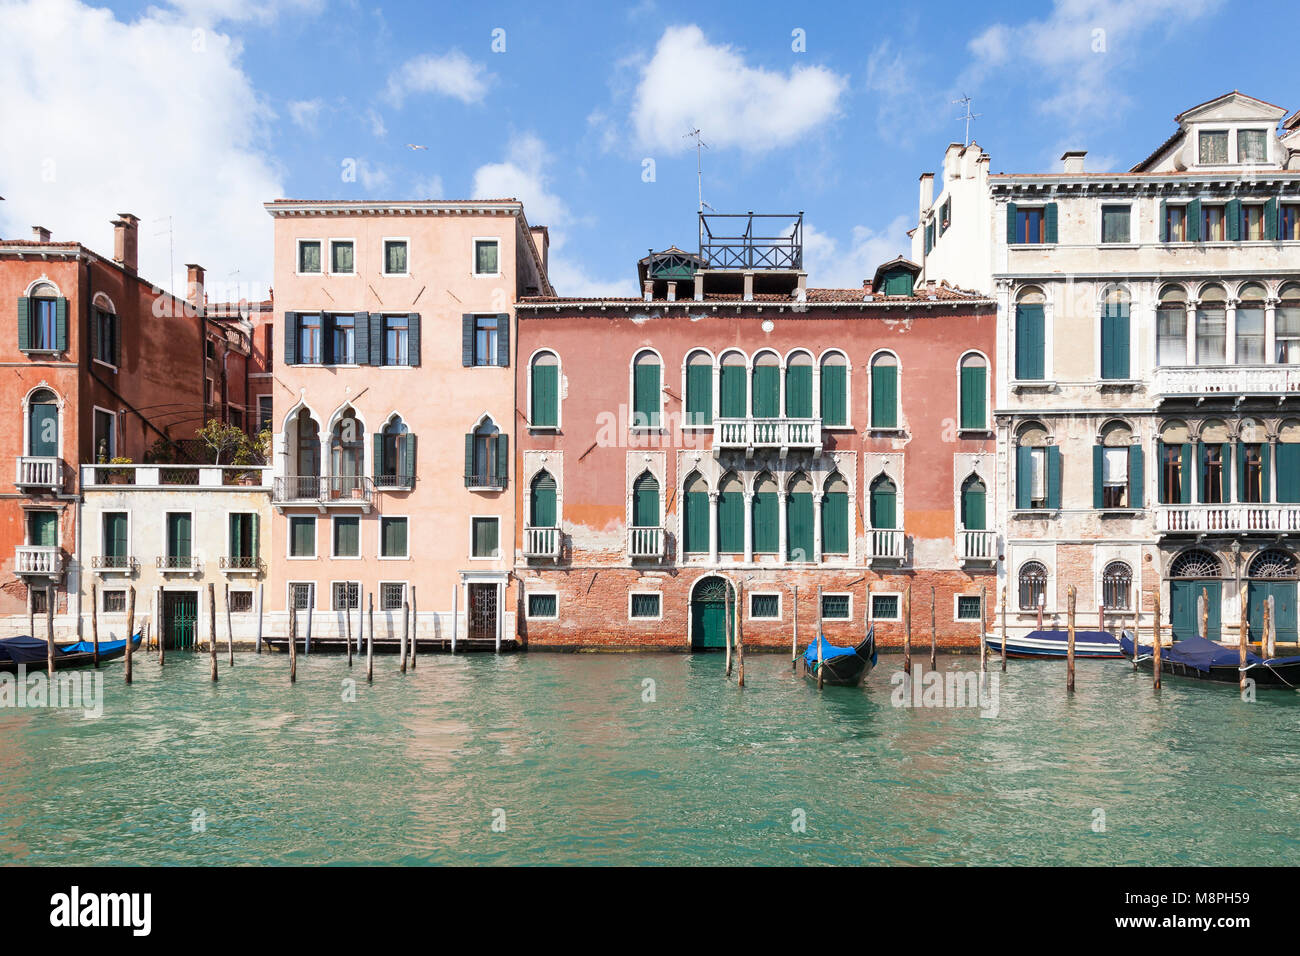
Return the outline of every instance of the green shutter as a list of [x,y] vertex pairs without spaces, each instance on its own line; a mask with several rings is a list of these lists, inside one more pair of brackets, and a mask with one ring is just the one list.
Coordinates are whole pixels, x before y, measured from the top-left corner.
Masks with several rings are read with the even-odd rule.
[[787,560],[814,561],[813,550],[814,546],[813,503],[811,492],[799,492],[789,495],[787,529]]
[[1185,225],[1186,241],[1193,242],[1201,241],[1201,206],[1200,199],[1189,201],[1185,208]]
[[786,416],[793,418],[810,418],[812,414],[812,365],[789,365],[786,370]]
[[1270,464],[1271,452],[1271,443],[1266,441],[1261,444],[1261,503],[1270,503],[1271,499],[1269,487]]
[[1264,237],[1269,240],[1273,240],[1281,238],[1278,231],[1278,203],[1276,198],[1271,198],[1266,201],[1264,208]]
[[1229,241],[1238,241],[1242,240],[1241,229],[1241,202],[1238,198],[1227,201],[1225,213],[1227,218],[1226,227],[1226,236]]
[[687,424],[710,426],[713,422],[712,405],[712,365],[696,363],[687,366],[686,385],[686,402]]
[[634,366],[634,424],[659,427],[660,392],[660,366],[656,363],[641,363]]
[[540,472],[533,481],[531,490],[530,515],[531,519],[530,526],[540,528],[552,528],[556,526],[557,508],[557,489],[554,477],[549,472]]
[[531,424],[535,427],[555,427],[558,423],[558,366],[534,364],[532,368],[532,393]]
[[26,297],[19,297],[17,305],[18,344],[19,350],[29,350],[31,346],[31,300]]
[[1220,446],[1220,453],[1222,465],[1223,485],[1223,499],[1225,503],[1233,501],[1232,458],[1232,444],[1224,442]]
[[1168,242],[1168,231],[1167,200],[1161,200],[1159,210],[1159,241],[1163,243]]
[[1098,510],[1104,507],[1104,447],[1100,445],[1093,445],[1093,507]]
[[167,520],[168,530],[169,557],[187,558],[191,557],[191,538],[190,515],[174,513],[169,515]]
[[1276,451],[1276,499],[1278,503],[1300,503],[1300,444],[1279,442]]
[[1044,219],[1045,225],[1044,230],[1046,243],[1053,244],[1058,242],[1058,211],[1056,202],[1045,204],[1044,211]]
[[297,364],[298,324],[298,312],[286,312],[283,333],[283,360],[286,365],[292,365]]
[[1236,450],[1235,461],[1236,475],[1237,473],[1236,486],[1241,501],[1245,503],[1245,490],[1247,486],[1246,475],[1246,464],[1247,452],[1246,443],[1239,442],[1235,444]]
[[1044,306],[1040,304],[1016,306],[1016,378],[1023,381],[1042,380],[1045,376],[1045,329]]
[[[421,363],[421,315],[417,313],[408,313],[407,318],[408,327],[407,346],[407,364],[417,368]],[[508,330],[508,317],[503,318]]]
[[123,513],[110,513],[105,515],[104,532],[104,555],[108,557],[125,557],[127,553],[127,516]]
[[510,367],[510,330],[511,326],[509,314],[497,314],[497,348],[496,365],[500,367]]
[[31,545],[41,547],[54,547],[58,545],[58,516],[55,512],[45,511],[28,512],[29,538]]
[[417,454],[416,435],[408,432],[398,444],[398,471],[400,482],[404,487],[413,487],[415,482]]
[[473,433],[469,433],[465,435],[465,443],[464,472],[467,483],[474,477],[474,445],[475,437]]
[[721,492],[718,497],[718,517],[719,551],[726,554],[738,554],[744,552],[744,495],[741,490],[726,492]]
[[335,517],[333,521],[334,543],[334,554],[341,556],[356,556],[360,554],[359,537],[359,518],[353,517]]
[[495,483],[504,487],[507,483],[510,468],[509,441],[507,434],[497,434],[496,446],[495,467],[494,475]]
[[822,504],[822,551],[827,554],[847,554],[849,550],[848,511],[848,492],[837,491],[824,493]]
[[1006,238],[1007,244],[1015,244],[1019,241],[1017,234],[1017,208],[1016,204],[1012,202],[1008,202],[1006,208],[1007,221]]
[[389,473],[386,468],[386,463],[384,459],[384,433],[376,432],[373,436],[373,445],[372,466],[373,476],[376,483],[382,483],[381,479]]
[[683,552],[693,554],[709,552],[709,500],[707,492],[693,491],[683,494],[684,519],[683,526],[684,531]]
[[1130,335],[1129,312],[1126,304],[1107,304],[1102,317],[1102,378],[1107,379],[1127,379],[1130,374],[1129,347]]
[[1016,484],[1016,508],[1022,510],[1032,508],[1033,474],[1033,449],[1028,446],[1017,446]]
[[1061,508],[1061,450],[1059,446],[1053,445],[1046,448],[1047,469],[1047,508],[1055,510]]
[[820,379],[821,416],[824,425],[839,426],[847,424],[847,367],[843,365],[822,365]]
[[754,493],[752,504],[752,543],[754,552],[761,554],[777,553],[779,549],[779,508],[778,493],[769,491]]
[[898,368],[894,365],[877,364],[872,366],[871,374],[872,388],[871,428],[898,428]]
[[962,518],[963,528],[967,530],[986,530],[987,517],[986,512],[986,493],[982,483],[971,481],[963,490],[962,506],[963,510]]
[[657,480],[648,474],[644,474],[634,483],[633,518],[633,524],[637,527],[659,527],[659,488]]
[[775,418],[780,416],[780,367],[772,365],[756,366],[753,371],[753,415],[757,418]]
[[1180,504],[1191,504],[1193,468],[1193,445],[1189,443],[1183,443],[1181,451],[1180,463],[1181,471],[1181,485]]
[[231,513],[228,519],[228,539],[229,545],[228,554],[232,557],[243,557],[242,548],[242,515],[238,513]]
[[1144,451],[1141,445],[1134,444],[1129,447],[1129,506],[1133,508],[1144,508]]
[[746,378],[747,374],[744,365],[723,365],[720,370],[720,418],[744,418],[748,416]]
[[896,490],[891,481],[881,481],[871,489],[869,515],[872,528],[879,529],[895,529],[897,524],[896,497]]
[[253,512],[250,516],[251,523],[249,557],[256,559],[260,556],[260,515]]
[[962,429],[982,430],[987,428],[986,401],[986,369],[982,366],[962,366],[960,378],[960,425]]

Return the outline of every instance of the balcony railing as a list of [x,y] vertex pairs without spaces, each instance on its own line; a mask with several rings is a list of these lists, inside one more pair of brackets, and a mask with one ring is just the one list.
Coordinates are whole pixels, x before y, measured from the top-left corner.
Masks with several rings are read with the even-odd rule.
[[63,564],[63,557],[61,549],[55,546],[20,546],[15,549],[15,573],[22,574],[56,576],[62,572]]
[[1300,504],[1208,504],[1204,505],[1162,505],[1157,508],[1157,531],[1168,534],[1196,533],[1251,533],[1270,534],[1300,532]]
[[138,561],[131,555],[96,555],[91,557],[91,567],[94,572],[103,574],[108,573],[132,573],[138,569]]
[[191,573],[198,573],[200,566],[197,556],[164,555],[156,557],[156,567],[160,570],[166,572]]
[[959,534],[960,557],[963,562],[991,562],[996,560],[996,532],[987,530],[961,530]]
[[809,450],[815,454],[820,452],[822,441],[822,424],[820,418],[720,418],[715,421],[714,440],[714,450],[743,450],[748,454],[758,450],[778,450],[782,458],[791,450]]
[[82,486],[87,489],[114,486],[132,486],[139,489],[220,488],[232,489],[237,488],[265,489],[269,481],[271,469],[265,466],[202,465],[198,466],[138,465],[99,465],[82,465],[81,470]]
[[362,476],[286,476],[275,479],[272,499],[275,504],[314,504],[322,506],[359,506],[368,508],[373,500],[374,486],[371,478]]
[[221,556],[219,560],[219,566],[222,571],[233,573],[259,573],[263,568],[263,564],[260,558],[256,556]]
[[1227,397],[1261,395],[1270,396],[1288,393],[1300,393],[1300,365],[1226,365],[1222,366],[1165,366],[1156,368],[1153,375],[1153,392],[1157,397],[1166,398],[1183,396],[1196,397],[1223,395]]
[[56,457],[19,457],[17,461],[17,471],[15,485],[21,488],[40,488],[59,493],[62,485],[62,460]]
[[506,486],[507,481],[505,476],[489,473],[470,473],[465,475],[465,487],[470,489],[493,490],[503,490]]
[[872,529],[867,532],[868,538],[868,558],[872,561],[901,561],[905,558],[904,539],[904,533],[900,530],[894,530]]
[[795,214],[708,214],[700,212],[699,220],[700,258],[707,262],[710,269],[745,270],[799,270],[803,268],[802,251],[802,212]]
[[660,527],[630,527],[628,531],[628,554],[631,559],[661,559],[664,555],[664,529]]
[[550,527],[526,527],[524,533],[524,555],[528,558],[539,558],[558,559],[560,552],[560,532],[558,528]]

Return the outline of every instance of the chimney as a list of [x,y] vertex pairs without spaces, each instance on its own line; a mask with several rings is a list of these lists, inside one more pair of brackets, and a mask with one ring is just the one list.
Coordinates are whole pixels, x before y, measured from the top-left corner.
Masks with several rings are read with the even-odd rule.
[[543,272],[548,274],[549,266],[549,231],[547,226],[530,226],[530,233],[540,258]]
[[920,177],[919,206],[919,211],[922,214],[932,206],[933,202],[934,173],[923,173]]
[[113,221],[114,230],[114,260],[130,274],[136,274],[138,267],[138,217],[128,213],[119,213],[119,218]]
[[1081,174],[1085,172],[1084,159],[1086,155],[1086,150],[1073,150],[1071,151],[1066,151],[1061,158],[1063,163],[1063,172],[1068,175]]
[[44,243],[51,241],[51,230],[42,226],[32,226],[33,241]]
[[205,294],[204,285],[205,269],[198,264],[186,263],[187,275],[186,300],[195,311],[202,314],[205,303]]

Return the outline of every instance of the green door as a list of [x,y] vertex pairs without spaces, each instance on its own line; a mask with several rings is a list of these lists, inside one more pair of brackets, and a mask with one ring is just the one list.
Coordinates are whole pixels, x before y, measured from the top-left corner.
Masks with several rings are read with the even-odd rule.
[[1274,598],[1274,627],[1277,643],[1294,643],[1297,639],[1297,619],[1296,610],[1297,586],[1295,581],[1281,580],[1253,580],[1248,583],[1248,611],[1251,641],[1259,641],[1263,634],[1263,611],[1269,596]]
[[726,637],[734,617],[729,585],[720,578],[712,577],[700,582],[695,589],[691,606],[691,645],[693,650],[706,650],[725,649]]
[[58,413],[56,404],[42,403],[32,403],[29,408],[29,454],[34,457],[56,457],[58,453]]
[[163,592],[163,632],[167,649],[189,649],[195,646],[197,611],[197,596],[195,592]]
[[1214,641],[1220,638],[1220,606],[1221,586],[1218,580],[1175,580],[1170,582],[1171,600],[1171,622],[1175,641],[1199,635],[1200,625],[1197,614],[1197,601],[1203,590],[1208,594],[1208,639]]

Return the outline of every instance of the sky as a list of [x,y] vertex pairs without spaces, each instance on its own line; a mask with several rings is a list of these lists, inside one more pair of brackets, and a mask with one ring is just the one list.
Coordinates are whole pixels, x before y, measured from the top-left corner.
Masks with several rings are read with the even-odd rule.
[[702,131],[703,198],[716,212],[805,212],[805,260],[811,286],[857,287],[880,263],[909,250],[906,232],[916,221],[918,176],[938,169],[946,145],[965,136],[960,97],[972,97],[971,137],[990,153],[993,173],[1055,170],[1064,149],[1087,148],[1089,171],[1128,169],[1173,132],[1175,114],[1234,88],[1295,111],[1300,95],[1266,38],[1295,28],[1292,0],[1071,0],[989,3],[685,3],[430,3],[345,0],[206,0],[98,5],[71,0],[0,0],[0,197],[0,237],[27,237],[34,224],[112,255],[112,219],[124,211],[141,216],[141,273],[162,287],[183,289],[185,262],[205,265],[210,298],[260,297],[271,282],[271,221],[261,203],[281,197],[320,199],[520,198],[530,223],[551,227],[551,280],[561,295],[636,295],[635,263],[651,248],[697,248],[697,159],[690,130]]

